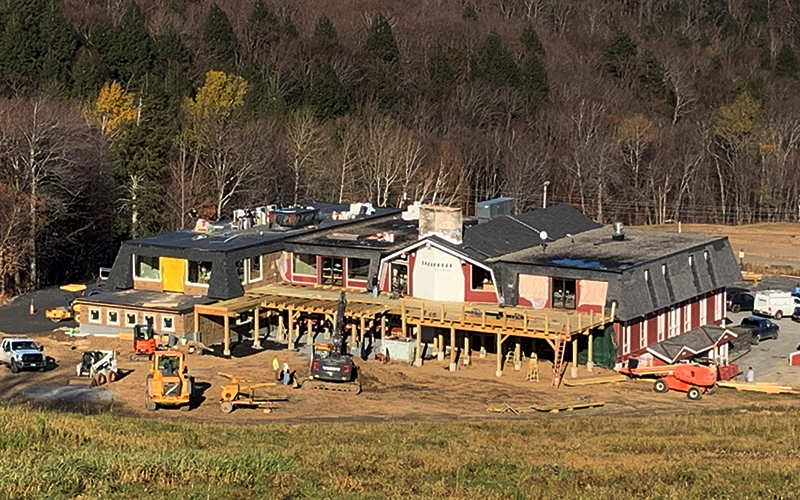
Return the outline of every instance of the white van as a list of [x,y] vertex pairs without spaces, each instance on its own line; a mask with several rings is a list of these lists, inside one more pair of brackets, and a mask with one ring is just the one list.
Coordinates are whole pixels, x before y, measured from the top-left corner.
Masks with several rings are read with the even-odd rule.
[[789,292],[770,290],[772,291],[756,292],[753,311],[757,315],[772,317],[779,321],[783,316],[791,316],[795,308],[800,305],[800,300]]

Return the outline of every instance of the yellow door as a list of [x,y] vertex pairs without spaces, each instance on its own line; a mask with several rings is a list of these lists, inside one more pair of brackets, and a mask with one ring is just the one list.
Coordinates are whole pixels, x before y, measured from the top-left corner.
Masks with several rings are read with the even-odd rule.
[[174,292],[184,292],[186,262],[184,259],[160,257],[160,263],[162,279],[162,285],[163,291]]

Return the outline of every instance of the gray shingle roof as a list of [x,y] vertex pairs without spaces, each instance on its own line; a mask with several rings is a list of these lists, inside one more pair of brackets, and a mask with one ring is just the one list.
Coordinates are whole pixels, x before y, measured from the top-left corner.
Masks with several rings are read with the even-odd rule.
[[658,343],[649,347],[648,351],[670,364],[709,351],[724,337],[729,336],[736,337],[736,335],[725,328],[714,324],[710,324],[692,330],[685,333]]

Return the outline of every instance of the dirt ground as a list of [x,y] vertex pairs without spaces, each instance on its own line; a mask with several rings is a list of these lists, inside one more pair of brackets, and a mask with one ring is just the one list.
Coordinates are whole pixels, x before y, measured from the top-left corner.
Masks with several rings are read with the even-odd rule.
[[[734,253],[738,260],[740,251],[745,252],[744,262],[758,265],[781,266],[790,266],[800,270],[800,224],[794,223],[762,223],[757,224],[738,226],[725,226],[706,224],[681,224],[682,232],[711,234],[728,236]],[[677,224],[668,224],[657,226],[645,226],[639,227],[643,229],[677,232]]]
[[[160,409],[153,413],[145,411],[144,390],[148,363],[129,361],[130,342],[98,337],[75,338],[56,332],[32,336],[59,365],[45,372],[24,372],[12,375],[7,368],[0,368],[0,397],[13,402],[29,402],[47,407],[87,412],[111,410],[116,413],[172,421],[250,424],[272,422],[298,423],[327,421],[360,422],[392,420],[428,421],[432,420],[530,418],[540,416],[661,414],[691,412],[703,409],[735,408],[750,405],[794,404],[792,396],[771,396],[720,389],[697,402],[691,402],[681,393],[657,394],[652,391],[652,382],[645,381],[578,387],[562,386],[557,390],[550,387],[550,362],[541,361],[539,383],[525,381],[526,369],[517,372],[507,365],[502,378],[494,377],[495,359],[491,354],[484,359],[474,356],[472,365],[453,373],[447,370],[448,362],[428,361],[420,369],[399,363],[380,364],[374,361],[358,361],[363,390],[359,395],[278,386],[264,389],[263,394],[275,400],[270,414],[258,409],[241,408],[228,415],[219,410],[219,397],[222,384],[228,380],[216,374],[220,372],[246,376],[263,381],[273,381],[272,359],[277,357],[282,364],[286,359],[301,378],[308,374],[308,357],[284,350],[267,350],[243,357],[227,359],[211,355],[187,354],[187,364],[200,390],[191,412],[182,412],[176,409]],[[64,385],[73,374],[82,351],[96,348],[117,349],[119,366],[126,373],[122,379],[101,388],[82,389]],[[526,413],[518,415],[489,413],[486,408],[493,403],[506,403],[516,407],[576,402],[586,397],[605,402],[604,407],[556,414]],[[579,377],[612,373],[598,368],[592,375],[581,366]]]

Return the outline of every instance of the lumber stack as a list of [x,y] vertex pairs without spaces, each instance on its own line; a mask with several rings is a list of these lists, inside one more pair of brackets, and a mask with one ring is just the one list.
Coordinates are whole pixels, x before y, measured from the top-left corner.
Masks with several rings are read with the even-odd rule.
[[614,383],[622,382],[628,380],[627,376],[619,374],[571,379],[564,379],[564,385],[572,387],[601,384]]
[[719,382],[717,385],[724,388],[732,388],[741,391],[748,391],[765,393],[770,394],[796,394],[800,395],[800,391],[796,390],[790,386],[783,386],[773,383],[754,383],[729,381],[727,382]]

